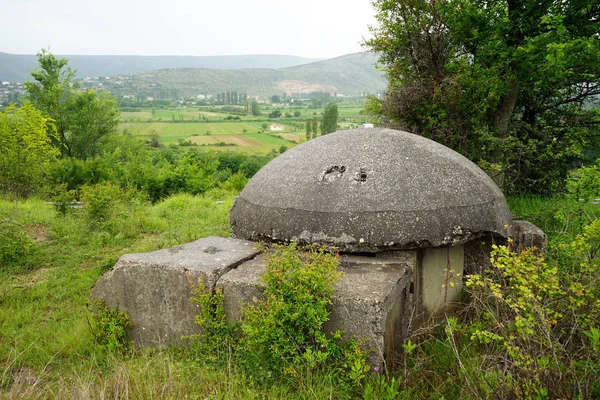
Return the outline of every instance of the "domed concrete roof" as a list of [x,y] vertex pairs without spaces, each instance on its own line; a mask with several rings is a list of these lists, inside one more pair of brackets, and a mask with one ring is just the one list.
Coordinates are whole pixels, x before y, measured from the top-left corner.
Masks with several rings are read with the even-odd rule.
[[512,220],[504,196],[492,180],[477,166],[461,155],[442,145],[417,135],[395,130],[379,128],[366,128],[333,133],[311,140],[284,153],[262,168],[249,182],[235,202],[230,212],[230,220],[233,236],[241,239],[277,241],[297,240],[302,243],[316,243],[334,246],[345,252],[368,252],[454,245],[490,233],[507,237],[507,226]]

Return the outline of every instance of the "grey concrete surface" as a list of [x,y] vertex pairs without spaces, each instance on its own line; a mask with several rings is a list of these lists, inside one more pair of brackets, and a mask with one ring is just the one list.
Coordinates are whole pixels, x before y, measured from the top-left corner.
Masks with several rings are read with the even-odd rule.
[[420,267],[416,269],[417,293],[423,313],[425,318],[439,316],[452,309],[452,305],[457,301],[462,290],[463,284],[464,256],[464,245],[455,246],[440,248],[431,248],[421,249],[421,254]]
[[513,240],[512,245],[513,249],[518,252],[531,247],[537,248],[540,252],[547,252],[547,236],[541,229],[529,221],[516,219],[512,221],[510,229],[510,236]]
[[113,269],[105,274],[94,286],[91,293],[91,300],[104,299],[107,306],[128,313],[134,325],[130,330],[130,335],[135,344],[141,347],[167,345],[178,342],[182,336],[200,332],[195,320],[195,316],[200,312],[199,306],[190,301],[201,278],[206,288],[211,289],[216,283],[219,277],[242,262],[254,257],[258,252],[254,247],[254,243],[231,238],[207,237],[193,242],[167,249],[142,254],[126,254],[119,259]]
[[451,149],[419,136],[396,130],[375,128],[342,131],[322,136],[295,147],[270,162],[252,178],[235,202],[230,212],[233,236],[241,239],[279,241],[294,240],[338,247],[342,252],[376,252],[424,247],[436,247],[460,244],[486,234],[508,235],[506,228],[512,220],[502,193],[490,178],[477,166]]

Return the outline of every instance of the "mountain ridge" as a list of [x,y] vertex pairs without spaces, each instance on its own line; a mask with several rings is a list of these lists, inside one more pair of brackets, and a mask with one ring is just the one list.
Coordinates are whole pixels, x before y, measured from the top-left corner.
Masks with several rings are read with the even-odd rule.
[[125,94],[123,90],[135,90],[135,95],[145,97],[155,97],[158,90],[175,91],[182,97],[194,97],[200,94],[213,94],[230,91],[244,92],[254,96],[265,96],[284,92],[288,94],[324,91],[333,94],[357,95],[385,90],[386,84],[384,74],[375,68],[376,55],[369,52],[361,52],[306,64],[276,69],[259,68],[255,69],[231,69],[169,68],[135,74],[128,78],[126,87],[109,89],[114,93]]
[[[309,58],[289,55],[267,54],[260,55],[230,55],[208,56],[150,56],[116,55],[55,55],[59,58],[67,58],[72,69],[76,71],[76,78],[125,75],[167,68],[197,68],[220,69],[271,68],[282,68],[317,62],[323,59]],[[0,51],[0,81],[22,82],[28,79],[32,70],[38,66],[37,55],[4,53]]]

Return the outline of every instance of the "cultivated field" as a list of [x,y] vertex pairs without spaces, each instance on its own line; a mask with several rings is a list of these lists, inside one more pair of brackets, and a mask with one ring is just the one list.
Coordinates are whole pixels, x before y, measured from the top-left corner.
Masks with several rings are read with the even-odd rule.
[[[227,151],[254,154],[266,154],[274,150],[278,151],[284,146],[289,148],[305,140],[305,121],[322,118],[323,109],[309,109],[305,107],[277,107],[270,105],[261,105],[262,116],[249,116],[226,112],[218,107],[175,108],[169,109],[144,109],[136,112],[126,111],[121,114],[120,131],[128,131],[144,140],[157,139],[159,143],[169,146],[185,146],[209,148],[218,151]],[[359,123],[368,122],[360,104],[348,103],[339,103],[339,129],[349,129]],[[282,117],[269,119],[268,115],[275,110],[281,111]],[[283,126],[283,130],[271,131],[269,127],[273,124]],[[293,113],[300,113],[300,115],[292,117]]]

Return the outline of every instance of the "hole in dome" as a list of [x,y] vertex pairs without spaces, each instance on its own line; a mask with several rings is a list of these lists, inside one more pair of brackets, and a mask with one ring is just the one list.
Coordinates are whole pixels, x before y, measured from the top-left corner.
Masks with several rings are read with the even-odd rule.
[[322,181],[326,180],[330,181],[335,178],[338,177],[342,177],[343,175],[346,170],[346,166],[333,165],[329,167],[328,167],[321,176]]
[[360,168],[359,172],[358,172],[354,178],[355,181],[360,182],[366,182],[367,178],[367,172],[365,168]]

